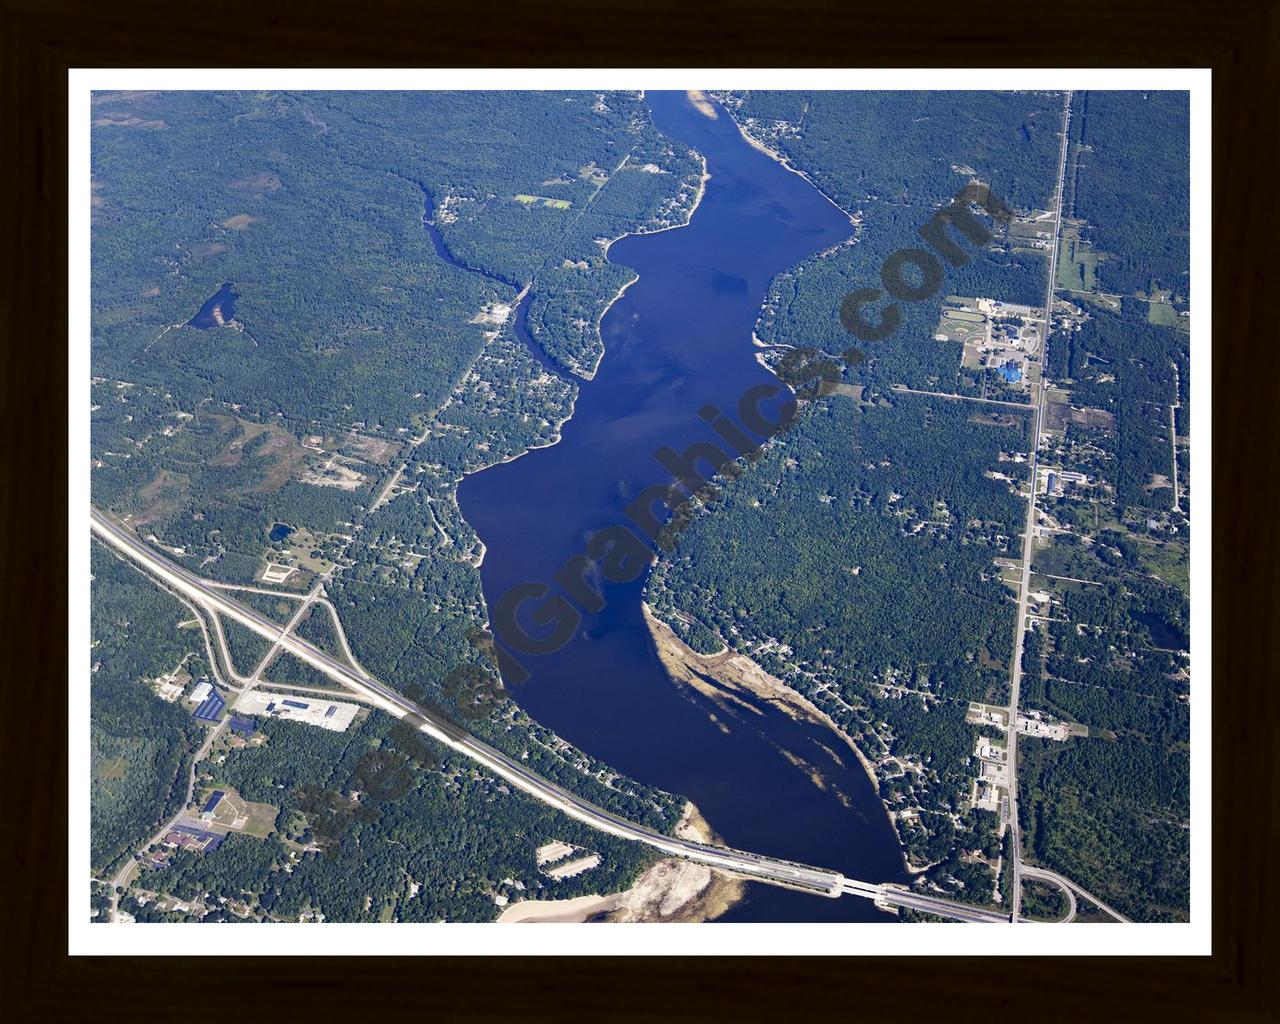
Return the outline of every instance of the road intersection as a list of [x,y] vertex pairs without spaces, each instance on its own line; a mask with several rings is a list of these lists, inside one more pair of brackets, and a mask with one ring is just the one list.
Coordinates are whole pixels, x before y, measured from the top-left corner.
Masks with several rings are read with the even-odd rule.
[[[642,842],[665,854],[690,860],[749,879],[835,898],[848,894],[871,899],[886,908],[910,908],[962,921],[1008,921],[1008,914],[888,886],[848,879],[836,872],[670,836],[627,820],[541,778],[510,757],[473,736],[454,723],[421,706],[362,671],[342,663],[268,619],[146,545],[134,533],[96,509],[91,509],[91,530],[98,539],[143,568],[167,587],[198,606],[213,619],[226,616],[272,642],[272,647],[286,651],[363,697],[368,703],[403,720],[458,753],[468,757],[531,796],[596,829],[624,839]],[[116,881],[127,878],[128,865]],[[307,599],[318,599],[315,591]]]

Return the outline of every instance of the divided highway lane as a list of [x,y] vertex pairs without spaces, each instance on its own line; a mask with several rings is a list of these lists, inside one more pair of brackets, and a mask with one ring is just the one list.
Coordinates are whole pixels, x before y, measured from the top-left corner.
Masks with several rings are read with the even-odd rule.
[[885,886],[877,900],[878,904],[888,907],[905,908],[969,923],[1010,923],[1011,915],[1006,912],[962,904],[954,901],[892,886]]
[[[670,855],[682,857],[768,883],[800,889],[835,898],[842,894],[842,874],[766,858],[758,855],[681,840],[632,823],[540,778],[512,759],[469,734],[455,724],[430,713],[382,683],[339,662],[301,638],[286,634],[284,629],[145,545],[137,536],[93,508],[90,527],[101,539],[207,610],[232,619],[292,653],[336,681],[368,697],[373,704],[411,724],[448,747],[476,761],[530,795],[599,830],[629,840],[640,841]],[[866,886],[865,896],[878,887]]]

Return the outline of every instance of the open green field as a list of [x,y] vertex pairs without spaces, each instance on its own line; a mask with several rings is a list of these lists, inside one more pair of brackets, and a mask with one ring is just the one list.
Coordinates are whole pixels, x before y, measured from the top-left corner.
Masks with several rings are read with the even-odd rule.
[[1170,303],[1159,301],[1148,301],[1148,322],[1164,326],[1177,327],[1180,319],[1176,310]]
[[1089,243],[1078,238],[1078,228],[1064,228],[1062,242],[1059,248],[1059,259],[1057,271],[1057,281],[1058,287],[1075,291],[1093,292],[1097,289],[1096,270],[1099,256]]
[[1179,542],[1156,542],[1146,543],[1146,538],[1138,538],[1145,542],[1140,545],[1140,558],[1146,568],[1165,582],[1178,587],[1185,594],[1189,594],[1189,580],[1190,566],[1187,546]]
[[526,194],[518,194],[513,197],[515,201],[519,202],[525,205],[530,205],[539,204],[543,206],[558,209],[569,209],[572,205],[571,201],[567,200]]
[[264,838],[274,830],[279,808],[270,804],[247,801],[233,788],[211,787],[201,794],[196,808],[198,812],[215,788],[223,791],[225,795],[213,812],[210,824],[223,827],[259,838]]

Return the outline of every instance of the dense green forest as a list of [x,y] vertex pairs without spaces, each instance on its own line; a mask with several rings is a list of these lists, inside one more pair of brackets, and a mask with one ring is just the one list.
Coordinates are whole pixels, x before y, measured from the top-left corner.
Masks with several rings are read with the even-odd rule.
[[313,644],[332,656],[342,657],[342,649],[329,612],[323,605],[313,604],[307,613],[294,629],[295,634]]
[[[604,835],[516,792],[421,736],[396,729],[387,718],[372,717],[341,734],[289,722],[262,721],[266,743],[233,751],[222,764],[208,764],[207,785],[235,788],[244,798],[279,807],[275,828],[265,840],[232,834],[216,852],[175,852],[167,869],[143,873],[133,891],[156,891],[201,905],[201,910],[175,914],[139,905],[136,897],[121,904],[141,920],[297,920],[305,914],[333,921],[485,921],[498,916],[496,899],[561,898],[626,888],[655,857],[646,847]],[[600,865],[574,878],[554,880],[537,869],[535,849],[555,838],[601,855]]]
[[749,91],[725,96],[737,120],[753,135],[786,155],[842,207],[852,210],[869,199],[928,208],[949,199],[969,174],[987,182],[1011,207],[1043,209],[1052,188],[1061,128],[1061,102],[1059,94],[1028,92],[829,91]]
[[223,632],[226,638],[234,670],[244,676],[251,675],[271,648],[271,642],[237,622],[224,616],[221,620]]
[[248,590],[236,590],[230,593],[235,600],[256,610],[261,614],[282,626],[286,624],[298,610],[299,600]]
[[1181,306],[1189,299],[1190,184],[1189,179],[1190,100],[1187,92],[1171,91],[1128,92],[1090,91],[1076,94],[1073,104],[1073,139],[1079,143],[1073,154],[1073,214],[1088,223],[1087,236],[1109,255],[1097,265],[1103,291],[1129,295],[1157,288],[1171,291]]
[[[978,727],[965,723],[968,701],[1006,702],[1014,612],[994,558],[1020,556],[1025,474],[1029,416],[984,417],[975,406],[890,392],[889,383],[974,395],[991,384],[960,366],[961,345],[932,340],[945,295],[980,296],[1040,306],[1047,267],[1042,253],[1013,247],[988,219],[996,241],[948,274],[936,298],[902,305],[903,323],[886,339],[858,344],[866,358],[844,363],[839,381],[862,388],[806,403],[797,422],[695,519],[651,578],[649,600],[694,649],[709,653],[726,641],[819,703],[868,753],[891,811],[909,858],[932,866],[924,876],[965,899],[989,894],[996,826],[966,810]],[[1034,558],[1034,586],[1046,591],[1051,620],[1029,634],[1024,655],[1023,706],[1087,728],[1087,736],[1020,744],[1024,855],[1070,876],[1137,919],[1180,919],[1187,913],[1189,682],[1183,654],[1189,633],[1184,509],[1171,511],[1170,405],[1180,435],[1188,430],[1189,337],[1176,312],[1187,309],[1187,100],[1185,94],[1076,93],[1072,100],[1064,213],[1098,251],[1096,292],[1057,321],[1043,365],[1072,408],[1041,453],[1041,461],[1087,474],[1088,486],[1041,498],[1041,508],[1065,527]],[[1019,214],[1043,209],[1053,193],[1062,95],[748,93],[723,96],[743,131],[782,155],[855,219],[855,240],[796,265],[773,280],[755,332],[766,343],[842,353],[851,340],[838,315],[843,295],[877,284],[880,268],[893,251],[919,244],[918,230],[970,175],[986,183]],[[1030,904],[1053,917],[1057,897],[1039,893]],[[1186,451],[1176,451],[1183,495],[1189,485]],[[1097,291],[1120,292],[1120,303],[1099,301]],[[1058,582],[1053,575],[1098,582],[1098,586]]]
[[105,870],[166,817],[178,810],[185,795],[186,772],[204,732],[184,705],[163,702],[151,691],[150,681],[185,664],[186,671],[197,676],[205,672],[199,630],[179,628],[192,617],[186,607],[114,555],[94,543],[92,553],[90,688],[91,856],[94,870]]
[[[478,697],[455,679],[457,667],[486,665],[472,638],[486,619],[476,571],[478,541],[457,510],[454,489],[462,474],[554,440],[576,392],[568,376],[545,368],[512,330],[517,292],[529,286],[527,329],[561,369],[587,374],[599,356],[598,316],[631,274],[604,258],[609,239],[684,222],[697,197],[703,168],[700,157],[660,136],[636,93],[192,93],[102,93],[93,99],[93,492],[95,504],[126,518],[142,537],[203,576],[234,583],[256,583],[269,562],[289,593],[304,593],[323,572],[353,645],[370,670],[452,714],[470,713]],[[496,912],[491,892],[504,876],[543,883],[504,864],[533,858],[514,822],[539,822],[542,810],[460,765],[424,773],[423,789],[394,813],[440,824],[438,847],[419,850],[421,895],[396,913],[406,919],[485,918]],[[349,887],[372,843],[385,844],[394,814],[352,821],[354,839],[284,869],[279,843],[236,839],[215,855],[178,857],[174,879],[209,870],[265,896],[260,912],[294,917],[306,905],[333,919],[368,919]],[[505,700],[498,685],[487,717],[468,724],[545,774],[619,813],[661,829],[673,826],[683,801],[631,782],[564,744]],[[295,726],[285,740],[230,755],[225,770],[297,757],[301,780],[330,778],[304,751],[323,748],[330,734]],[[556,895],[624,885],[648,858],[625,844],[594,843],[606,861],[581,881],[557,884]],[[238,671],[250,672],[270,645],[232,622],[223,624]],[[328,679],[284,653],[265,673],[274,682],[327,686]],[[298,632],[330,652],[338,648],[327,615],[313,612]],[[297,604],[243,591],[237,596],[277,621],[286,621]],[[146,831],[114,821],[102,840],[119,853]],[[146,715],[170,715],[197,739],[188,717],[141,689]],[[254,888],[265,870],[295,884],[286,893]],[[282,798],[243,775],[244,795],[278,804]],[[405,861],[382,878],[389,894],[415,866]],[[599,838],[571,822],[556,833],[569,841]],[[383,491],[399,469],[400,489]],[[157,912],[132,904],[143,920]]]
[[1009,555],[1021,508],[1008,483],[987,476],[998,468],[1016,479],[1023,466],[999,460],[1002,452],[1025,449],[1025,423],[1005,428],[975,421],[970,409],[960,403],[903,395],[871,405],[835,395],[806,404],[796,424],[684,531],[674,552],[658,564],[647,597],[659,615],[699,650],[715,650],[723,638],[817,703],[856,740],[876,766],[882,796],[892,809],[920,811],[916,824],[899,830],[909,853],[922,863],[941,862],[934,874],[984,899],[990,893],[957,858],[960,849],[982,848],[990,839],[955,819],[969,795],[976,727],[964,722],[969,700],[995,700],[1005,695],[1013,631],[1013,607],[993,568],[993,558]]
[[1124,301],[1120,314],[1097,310],[1074,328],[1051,338],[1048,366],[1055,379],[1068,381],[1073,405],[1105,410],[1115,417],[1115,430],[1089,431],[1090,441],[1113,459],[1107,474],[1115,488],[1120,509],[1169,507],[1169,489],[1149,486],[1156,475],[1171,476],[1169,406],[1173,404],[1175,375],[1185,382],[1190,379],[1189,334],[1173,327],[1149,323],[1146,302]]
[[[1061,121],[1061,99],[1058,95],[1023,93],[786,93],[752,92],[725,95],[725,100],[745,132],[778,151],[807,175],[857,223],[855,241],[804,261],[773,281],[755,333],[764,341],[788,345],[802,343],[838,355],[853,341],[839,318],[841,299],[856,289],[881,287],[880,270],[893,252],[922,245],[919,234],[938,209],[973,178],[990,185],[995,196],[1019,214],[1043,209],[1052,190]],[[946,295],[988,297],[1031,306],[1043,304],[1045,253],[1002,244],[978,247],[962,243],[970,259],[961,266],[948,266],[938,294],[917,302],[901,303],[902,322],[887,339],[857,343],[867,358],[844,371],[849,384],[900,384],[978,394],[983,379],[960,368],[961,344],[933,340]],[[975,218],[991,232],[996,224],[980,210]],[[882,303],[874,303],[866,314],[874,322]]]

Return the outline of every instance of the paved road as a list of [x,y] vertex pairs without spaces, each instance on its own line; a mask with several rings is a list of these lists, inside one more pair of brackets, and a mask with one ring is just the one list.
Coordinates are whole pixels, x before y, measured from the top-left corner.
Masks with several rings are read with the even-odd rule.
[[1008,921],[1008,915],[940,898],[846,878],[841,873],[672,837],[627,820],[545,780],[505,754],[485,744],[454,723],[418,705],[361,670],[347,666],[201,579],[144,544],[136,535],[93,508],[90,528],[100,539],[139,564],[171,588],[200,605],[211,616],[227,616],[269,640],[365,698],[370,703],[406,721],[448,747],[468,757],[535,798],[599,830],[629,840],[642,842],[668,855],[680,857],[754,880],[834,898],[847,894],[874,900],[888,907],[910,907],[962,921]]
[[[195,780],[199,764],[206,756],[214,740],[220,735],[229,719],[224,719],[216,727],[210,730],[204,741],[192,759],[186,787],[186,795],[177,813],[143,844],[137,849],[144,850],[158,843],[185,815],[194,793]],[[130,878],[139,865],[136,856],[131,856],[111,882],[111,901],[109,911],[109,921],[115,922],[119,921],[118,908],[120,891],[127,887]]]
[[1074,919],[1077,911],[1076,895],[1082,896],[1121,923],[1133,923],[1127,917],[1108,905],[1067,877],[1053,871],[1028,865],[1023,865],[1022,872],[1024,876],[1050,882],[1067,892],[1070,906],[1068,921]]
[[[1009,727],[1007,735],[1009,775],[1008,784],[1012,858],[1012,922],[1020,919],[1022,871],[1017,799],[1017,731],[1013,726],[1017,719],[1023,658],[1027,609],[1036,517],[1036,490],[1039,442],[1043,421],[1045,386],[1043,374],[1046,363],[1042,357],[1041,374],[1033,417],[1029,456],[1030,488],[1023,539],[1023,555],[1018,600],[1016,634],[1010,677]],[[1064,96],[1059,165],[1056,192],[1055,227],[1049,261],[1041,336],[1043,353],[1047,353],[1052,323],[1052,310],[1056,279],[1064,190],[1065,170],[1069,139],[1068,132],[1072,94],[1069,90]]]
[[883,886],[877,902],[884,906],[911,909],[916,911],[970,923],[1010,923],[1011,917],[1008,912],[963,904],[951,900],[893,886]]
[[[339,662],[299,637],[287,634],[282,627],[233,599],[225,592],[207,586],[203,580],[146,546],[133,534],[94,509],[91,514],[91,529],[104,541],[143,566],[164,583],[200,604],[207,612],[228,617],[269,640],[344,685],[368,697],[372,704],[410,723],[443,744],[481,764],[526,793],[601,831],[626,839],[641,841],[667,854],[693,860],[752,879],[832,897],[841,896],[843,876],[836,872],[771,859],[751,853],[710,846],[672,837],[626,820],[536,776],[520,763],[465,732],[460,727],[418,705],[382,683]],[[870,899],[879,887],[867,885],[865,894]]]

